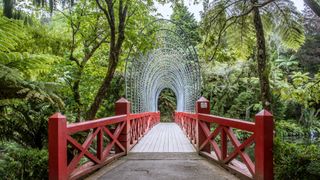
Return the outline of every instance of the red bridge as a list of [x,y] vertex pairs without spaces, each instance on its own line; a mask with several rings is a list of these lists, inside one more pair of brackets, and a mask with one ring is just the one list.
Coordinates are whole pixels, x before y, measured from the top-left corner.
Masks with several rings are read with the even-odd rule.
[[[237,178],[246,179],[273,179],[273,157],[272,153],[273,143],[273,117],[268,111],[263,110],[255,116],[255,122],[251,122],[235,119],[226,118],[210,115],[210,103],[204,98],[200,98],[196,103],[196,113],[176,112],[174,116],[175,122],[180,128],[167,131],[183,131],[185,135],[179,137],[174,134],[170,137],[165,131],[164,129],[156,131],[157,127],[161,127],[159,112],[151,112],[136,114],[130,114],[130,104],[127,100],[122,98],[115,105],[115,112],[116,116],[83,122],[67,124],[66,117],[58,113],[50,117],[49,122],[49,180],[77,179],[87,177],[92,180],[99,176],[101,179],[112,179],[121,177],[121,173],[116,173],[116,176],[111,174],[109,178],[106,173],[98,171],[96,174],[102,174],[103,176],[89,175],[101,168],[108,165],[112,162],[116,162],[126,157],[133,157],[135,160],[135,152],[139,152],[148,156],[152,156],[148,151],[148,147],[153,147],[152,152],[167,152],[163,159],[170,160],[170,157],[175,157],[194,149],[199,157],[192,155],[193,158],[197,158],[204,157],[214,164],[223,168],[231,174],[235,174]],[[204,179],[200,174],[195,173],[193,178]],[[188,138],[187,143],[181,144],[180,139]],[[176,171],[176,175],[183,175],[183,171]],[[245,133],[246,135],[237,138],[237,134]],[[156,139],[157,135],[167,137],[162,139],[160,138]],[[250,148],[253,149],[251,153],[245,150]],[[210,168],[207,167],[206,173],[210,173]],[[155,179],[151,177],[145,176],[148,179]],[[137,179],[132,176],[128,179]],[[172,145],[170,150],[170,142],[176,146]],[[169,174],[165,179],[170,179]],[[124,176],[126,170],[122,171]],[[187,146],[191,143],[194,146]],[[158,159],[149,157],[149,159]],[[203,167],[197,167],[201,170]],[[167,143],[168,148],[165,147]],[[144,149],[147,151],[140,151]]]

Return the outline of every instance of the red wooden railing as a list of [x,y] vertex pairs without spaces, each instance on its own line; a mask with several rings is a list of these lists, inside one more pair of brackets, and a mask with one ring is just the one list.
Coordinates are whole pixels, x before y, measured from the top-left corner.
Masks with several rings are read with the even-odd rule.
[[[197,150],[199,154],[208,158],[219,164],[233,173],[238,175],[242,178],[265,180],[273,180],[273,156],[272,152],[273,144],[273,130],[274,124],[272,115],[268,111],[264,110],[259,113],[255,116],[255,122],[251,122],[209,115],[210,111],[210,106],[209,101],[202,97],[196,102],[196,113],[176,112],[175,115],[175,122],[180,126]],[[241,131],[246,136],[239,140],[233,130]],[[244,150],[252,148],[254,152],[251,156]]]
[[130,114],[130,103],[123,98],[116,102],[116,116],[77,123],[67,124],[66,117],[58,113],[55,114],[49,118],[49,180],[55,180],[76,179],[85,175],[101,167],[119,157],[126,155],[133,146],[155,125],[160,121],[160,112],[154,112],[135,114]]

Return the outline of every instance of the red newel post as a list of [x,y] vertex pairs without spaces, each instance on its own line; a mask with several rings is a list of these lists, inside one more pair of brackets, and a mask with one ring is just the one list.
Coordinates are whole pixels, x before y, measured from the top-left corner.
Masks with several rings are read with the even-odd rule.
[[67,168],[67,145],[66,132],[67,128],[66,117],[59,113],[56,113],[50,117],[49,120],[48,131],[49,151],[49,180],[64,180],[68,179]]
[[255,148],[255,179],[258,180],[273,180],[274,175],[273,172],[273,134],[274,126],[273,117],[271,113],[266,110],[262,110],[262,111],[255,115],[255,137],[256,141]]
[[[126,123],[126,124],[121,133],[119,137],[119,142],[125,147],[126,151],[125,153],[127,154],[129,152],[130,148],[130,121],[128,117]],[[130,102],[124,98],[120,98],[115,104],[115,114],[118,115],[129,115],[130,113]],[[116,153],[122,152],[120,148],[116,148]]]
[[[206,114],[210,114],[210,103],[206,98],[202,97],[200,99],[196,101],[196,111],[197,115],[199,113]],[[198,144],[197,143],[197,148],[198,152],[201,145],[207,138],[206,134],[204,132],[200,126],[200,122],[198,118],[196,124],[196,136]],[[210,153],[211,149],[210,148],[210,144],[208,144],[200,151],[204,151]],[[209,130],[210,129],[210,125],[209,123],[205,123]]]

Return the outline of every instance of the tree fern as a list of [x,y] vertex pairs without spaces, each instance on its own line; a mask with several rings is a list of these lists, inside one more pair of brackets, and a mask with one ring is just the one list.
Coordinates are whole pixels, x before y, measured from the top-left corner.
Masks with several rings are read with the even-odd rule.
[[251,49],[254,49],[253,48],[255,44],[255,35],[254,28],[248,17],[242,17],[232,25],[227,31],[227,40],[229,45],[230,43],[230,49],[235,52],[235,55],[239,58],[243,60],[248,59],[248,57],[252,54]]
[[24,41],[27,37],[27,30],[21,22],[16,20],[10,20],[4,17],[0,17],[0,38],[1,36],[0,45],[0,80],[1,84],[0,91],[0,99],[2,102],[6,101],[6,105],[11,102],[14,104],[16,99],[23,99],[27,101],[36,100],[37,102],[46,101],[52,104],[56,104],[59,108],[63,107],[63,102],[54,92],[53,83],[41,82],[36,80],[39,75],[48,71],[50,67],[49,65],[53,62],[56,57],[48,54],[33,54],[29,52],[20,52],[18,48]]
[[23,146],[41,149],[45,146],[47,139],[47,121],[53,110],[53,107],[49,104],[44,102],[40,103],[33,101],[28,102],[30,103],[9,104],[7,107],[11,109],[5,113],[0,113],[0,140],[9,140],[14,141]]
[[[255,47],[255,31],[253,26],[251,14],[252,8],[251,1],[225,0],[215,0],[210,4],[202,21],[202,32],[205,40],[203,44],[205,48],[203,49],[211,49],[213,46],[213,51],[222,51],[225,49],[233,51],[237,58],[246,59],[252,54],[251,50]],[[293,3],[289,0],[284,0],[280,1],[275,1],[262,5],[263,3],[259,4],[265,32],[266,36],[278,36],[280,40],[281,45],[287,48],[295,50],[299,49],[304,42],[305,38],[302,23],[302,17],[296,9]],[[213,56],[219,57],[219,53],[214,53]]]
[[304,30],[302,22],[302,16],[297,10],[293,3],[289,0],[284,0],[280,1],[277,1],[270,4],[271,5],[264,7],[267,12],[263,18],[269,18],[269,21],[264,21],[266,27],[270,27],[269,29],[273,35],[278,35],[280,38],[283,46],[289,49],[298,50],[304,42],[305,40]]
[[22,26],[20,21],[11,20],[5,17],[0,17],[0,51],[3,52],[9,52],[15,49],[16,45],[17,46],[21,39],[25,37],[25,33],[22,31],[21,30]]

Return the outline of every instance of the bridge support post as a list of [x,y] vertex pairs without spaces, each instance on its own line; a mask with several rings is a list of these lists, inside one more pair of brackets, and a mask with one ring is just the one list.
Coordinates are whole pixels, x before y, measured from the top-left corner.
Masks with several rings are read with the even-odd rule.
[[266,110],[262,110],[262,111],[255,115],[255,137],[256,141],[255,148],[255,175],[254,179],[259,180],[273,180],[274,175],[273,172],[273,134],[274,126],[273,117],[271,113],[270,113]]
[[[206,134],[201,127],[200,123],[204,124],[203,125],[208,127],[209,131],[210,129],[210,123],[200,122],[198,118],[197,117],[196,128],[197,150],[199,154],[200,151],[200,146],[205,142],[207,138]],[[199,113],[206,114],[210,114],[210,103],[206,98],[202,97],[200,99],[196,101],[196,113],[199,114]],[[202,151],[209,153],[211,152],[211,149],[210,144],[206,144],[201,150]]]
[[[127,155],[130,150],[130,119],[127,117],[126,123],[123,129],[120,134],[119,139],[119,141],[126,151],[125,152]],[[120,98],[115,104],[115,114],[118,115],[129,115],[130,113],[130,102],[124,98]],[[118,148],[116,145],[116,153],[118,153],[122,152],[121,148]]]
[[48,140],[49,162],[49,180],[67,180],[68,178],[67,165],[67,143],[66,134],[67,126],[66,117],[59,113],[56,113],[49,118],[48,131]]

